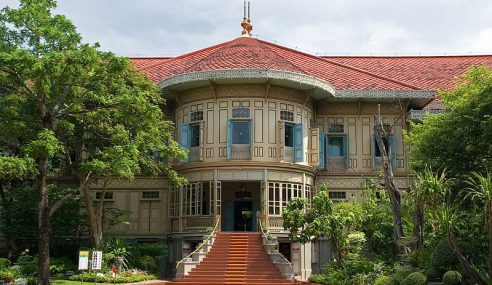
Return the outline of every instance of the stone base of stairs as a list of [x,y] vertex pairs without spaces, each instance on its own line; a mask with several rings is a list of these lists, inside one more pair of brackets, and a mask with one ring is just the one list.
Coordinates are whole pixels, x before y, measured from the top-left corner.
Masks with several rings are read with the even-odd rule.
[[269,285],[296,284],[296,280],[284,279],[269,258],[263,246],[260,233],[230,232],[222,232],[217,235],[212,248],[205,259],[190,272],[185,278],[173,279],[171,284],[176,285],[220,285],[224,284],[235,285],[251,284],[264,285]]

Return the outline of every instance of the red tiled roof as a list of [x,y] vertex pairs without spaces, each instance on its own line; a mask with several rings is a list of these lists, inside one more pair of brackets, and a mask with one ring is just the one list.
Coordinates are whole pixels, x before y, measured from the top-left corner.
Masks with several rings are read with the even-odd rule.
[[439,88],[449,89],[453,86],[454,80],[473,66],[482,64],[492,68],[492,55],[471,55],[469,56],[429,56],[407,57],[323,57],[323,58],[362,69],[389,78],[405,82],[423,89],[430,90],[435,90]]
[[492,67],[492,56],[458,56],[424,57],[319,57],[280,46],[275,44],[249,37],[242,37],[174,58],[135,58],[131,59],[137,69],[149,76],[151,80],[157,83],[174,75],[203,71],[241,69],[265,69],[287,71],[306,74],[324,80],[339,90],[435,90],[440,87],[445,88],[452,86],[453,79],[464,72],[473,65],[484,64]]

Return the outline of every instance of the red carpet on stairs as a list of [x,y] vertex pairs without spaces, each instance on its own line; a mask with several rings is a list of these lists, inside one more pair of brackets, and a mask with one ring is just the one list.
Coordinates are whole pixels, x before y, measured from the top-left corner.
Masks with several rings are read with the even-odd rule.
[[222,232],[217,235],[212,248],[205,259],[184,278],[180,279],[174,279],[170,284],[183,285],[197,285],[228,284],[232,285],[249,284],[267,285],[274,284],[294,284],[293,280],[284,279],[267,255],[263,246],[260,233],[226,232]]

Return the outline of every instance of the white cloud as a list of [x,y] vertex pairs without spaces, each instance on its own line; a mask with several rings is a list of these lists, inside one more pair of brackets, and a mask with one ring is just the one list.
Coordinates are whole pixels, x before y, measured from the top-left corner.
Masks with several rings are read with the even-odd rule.
[[[269,40],[285,43],[303,50],[321,53],[335,54],[344,53],[432,53],[482,51],[492,53],[490,18],[492,11],[492,0],[476,0],[472,2],[465,0],[374,0],[370,1],[352,0],[337,1],[315,0],[252,0],[252,17],[254,28],[253,32]],[[64,14],[73,21],[86,42],[100,42],[103,48],[121,54],[151,54],[155,55],[168,54],[174,55],[199,49],[238,37],[241,31],[240,22],[242,18],[242,0],[158,0],[59,0],[57,12]],[[13,5],[18,1],[10,0],[0,0],[0,6]]]
[[478,31],[478,32],[477,36],[472,40],[471,48],[472,46],[472,52],[477,52],[481,53],[486,52],[490,52],[492,48],[492,27],[490,28],[485,29]]

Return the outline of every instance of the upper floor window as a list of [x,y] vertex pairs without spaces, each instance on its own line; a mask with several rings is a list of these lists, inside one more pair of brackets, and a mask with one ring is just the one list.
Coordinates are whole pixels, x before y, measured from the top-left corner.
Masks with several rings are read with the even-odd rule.
[[251,120],[229,120],[227,123],[227,146],[226,153],[228,159],[239,160],[248,160],[252,158],[252,124]]
[[188,157],[180,161],[185,162],[203,161],[203,128],[204,126],[203,121],[192,124],[185,124],[181,125],[180,136],[180,142],[182,147],[188,150]]
[[285,123],[285,135],[284,133],[285,139],[285,146],[288,147],[294,147],[294,126],[293,124]]
[[344,136],[332,136],[328,135],[328,140],[327,147],[328,153],[327,151],[328,157],[340,157],[345,156],[347,151],[346,148],[346,137]]
[[[383,127],[385,133],[382,138],[382,141],[385,149],[391,162],[392,168],[396,168],[397,161],[396,158],[396,140],[395,136],[392,132],[391,126],[388,124],[384,124]],[[380,147],[374,133],[373,141],[372,146],[373,144],[373,168],[380,168],[382,165],[382,156]]]
[[249,121],[232,121],[232,144],[250,144],[251,138],[250,134],[251,128],[251,122]]
[[191,125],[190,126],[190,147],[199,147],[200,145],[200,125],[198,124],[193,124]]
[[348,154],[348,137],[345,133],[344,124],[337,124],[333,123],[328,125],[328,132],[325,136],[323,133],[320,133],[319,138],[319,160],[320,162],[318,168],[322,169],[327,168],[331,170],[342,170],[347,169],[349,165]]
[[[376,138],[374,138],[375,142],[375,143],[377,146],[375,149],[375,156],[377,157],[381,157],[381,151],[379,147],[378,146]],[[384,137],[382,138],[385,149],[388,153],[389,150],[389,145],[388,138]]]

